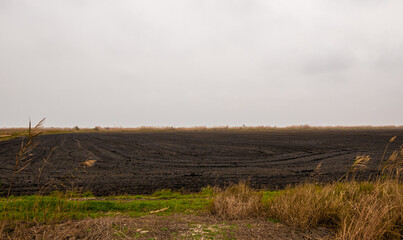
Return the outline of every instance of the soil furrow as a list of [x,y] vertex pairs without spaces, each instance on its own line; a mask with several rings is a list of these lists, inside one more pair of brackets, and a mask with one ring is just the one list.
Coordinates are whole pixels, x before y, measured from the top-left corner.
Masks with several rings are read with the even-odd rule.
[[[89,158],[97,160],[94,167],[88,169],[77,178],[76,186],[86,187],[98,195],[102,194],[125,193],[130,194],[149,193],[162,188],[181,189],[196,191],[207,185],[223,185],[242,180],[250,179],[252,185],[267,188],[279,188],[308,180],[317,164],[322,162],[321,172],[317,180],[326,182],[337,179],[347,170],[358,154],[370,154],[373,159],[366,171],[361,173],[360,177],[368,177],[376,168],[386,144],[393,135],[398,137],[391,145],[387,155],[402,144],[403,130],[354,130],[348,131],[314,130],[280,131],[190,131],[113,133],[77,133],[44,135],[39,138],[39,144],[33,153],[32,164],[18,174],[14,182],[13,194],[33,194],[41,184],[63,177]],[[0,142],[0,179],[4,190],[7,186],[14,166],[15,156],[21,143],[21,138]],[[43,165],[43,160],[53,147],[57,147],[42,171],[41,182],[37,181],[38,172]]]

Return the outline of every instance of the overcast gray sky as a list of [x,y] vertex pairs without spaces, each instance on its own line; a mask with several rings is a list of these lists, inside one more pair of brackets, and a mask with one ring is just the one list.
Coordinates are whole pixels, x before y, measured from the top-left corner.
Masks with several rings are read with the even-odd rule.
[[27,1],[0,0],[0,127],[27,126],[29,115],[34,122],[47,117],[46,127],[76,126],[89,127],[97,126],[178,126],[260,125],[281,126],[307,124],[314,125],[403,125],[403,0],[215,0],[73,1],[43,0]]

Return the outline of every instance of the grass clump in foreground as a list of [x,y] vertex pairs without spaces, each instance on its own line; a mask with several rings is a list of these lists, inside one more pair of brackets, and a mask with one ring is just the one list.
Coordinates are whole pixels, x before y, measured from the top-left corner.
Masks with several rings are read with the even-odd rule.
[[[378,176],[374,181],[355,181],[356,173],[368,163],[370,159],[368,155],[358,156],[349,171],[344,175],[344,179],[331,184],[320,184],[306,183],[293,187],[289,187],[284,190],[274,194],[272,193],[269,198],[263,200],[262,194],[243,183],[233,186],[215,196],[212,201],[209,209],[212,214],[222,218],[233,219],[241,219],[260,216],[306,230],[320,226],[334,229],[336,239],[348,240],[361,239],[402,239],[403,235],[403,185],[401,179],[401,173],[403,169],[403,145],[398,151],[394,151],[390,157],[384,162],[382,158]],[[395,141],[394,136],[388,143]]]
[[[256,217],[265,217],[272,221],[284,223],[305,230],[321,226],[333,229],[335,233],[335,239],[345,240],[401,239],[403,235],[403,184],[395,180],[381,180],[361,182],[354,181],[333,183],[324,185],[314,184],[303,184],[277,192],[261,192],[254,190],[244,183],[233,186],[217,194],[209,205],[210,213],[220,218],[227,219],[246,219]],[[267,199],[262,198],[263,194],[270,194]]]
[[238,184],[230,187],[225,190],[219,191],[213,199],[209,206],[209,210],[212,214],[221,218],[230,219],[240,219],[247,218],[256,217],[260,216],[263,208],[262,200],[263,192],[258,192],[251,188],[249,186],[246,182],[241,182]]
[[403,185],[394,181],[389,180],[381,182],[377,181],[371,182],[347,182],[335,183],[322,186],[311,184],[305,184],[292,188],[288,188],[277,197],[267,202],[267,213],[270,217],[278,220],[284,223],[306,229],[321,226],[325,226],[335,229],[337,238],[340,239],[401,239],[403,224]]

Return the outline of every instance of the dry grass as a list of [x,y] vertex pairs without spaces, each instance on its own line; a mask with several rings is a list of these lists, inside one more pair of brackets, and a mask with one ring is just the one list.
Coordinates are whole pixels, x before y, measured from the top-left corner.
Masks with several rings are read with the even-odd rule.
[[261,216],[263,212],[262,193],[258,192],[253,189],[245,182],[241,182],[236,185],[230,187],[225,190],[218,193],[213,199],[211,204],[209,207],[209,212],[219,218],[228,219],[242,219]]
[[[319,226],[327,226],[335,229],[337,233],[335,238],[345,240],[350,239],[354,240],[387,239],[401,239],[403,235],[403,185],[401,181],[401,175],[403,163],[403,146],[395,152],[384,162],[382,158],[378,179],[365,182],[356,182],[354,177],[355,173],[366,166],[370,159],[369,155],[358,156],[347,173],[343,176],[344,181],[325,185],[305,184],[285,189],[283,193],[268,202],[268,215],[272,218],[276,219],[284,223],[306,229],[313,228]],[[397,137],[393,137],[389,142],[393,142]],[[353,177],[348,180],[350,173]]]
[[268,213],[270,217],[278,220],[281,222],[304,229],[308,229],[320,226],[324,226],[334,228],[338,233],[338,239],[400,239],[402,232],[403,224],[402,220],[403,208],[403,185],[391,180],[382,182],[346,182],[329,184],[322,186],[311,184],[300,185],[294,188],[288,188],[281,194],[268,203]]
[[332,193],[333,186],[325,186],[323,187],[312,184],[303,184],[305,185],[300,185],[293,188],[288,188],[281,194],[268,203],[268,214],[270,217],[286,224],[296,226],[303,229],[306,229],[320,225],[332,226],[335,222],[339,221],[342,202],[339,198],[335,198]]
[[377,182],[373,191],[369,194],[364,194],[355,201],[347,202],[348,214],[344,215],[340,224],[337,236],[338,239],[347,240],[356,240],[360,239],[364,240],[379,239],[401,239],[403,226],[403,185],[399,185],[394,182],[386,181],[388,182]]
[[[355,180],[356,173],[366,167],[371,159],[368,155],[357,156],[350,169],[338,182],[323,185],[306,183],[293,187],[288,187],[278,195],[262,204],[262,195],[244,183],[240,183],[225,190],[216,195],[210,207],[210,212],[218,217],[228,219],[243,219],[265,215],[280,222],[306,230],[321,226],[332,228],[336,233],[336,238],[341,240],[352,239],[368,240],[373,239],[401,239],[403,235],[403,185],[401,181],[401,175],[403,163],[403,147],[393,153],[386,161],[381,161],[379,176],[376,180],[359,182]],[[319,164],[314,171],[320,171]],[[393,142],[397,137],[393,137],[389,142]]]

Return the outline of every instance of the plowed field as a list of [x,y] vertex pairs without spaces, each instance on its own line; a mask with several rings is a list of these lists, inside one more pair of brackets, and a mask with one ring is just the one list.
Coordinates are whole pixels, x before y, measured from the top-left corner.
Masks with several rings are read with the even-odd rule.
[[[62,183],[69,186],[74,185],[93,192],[98,195],[150,193],[159,189],[182,189],[196,192],[206,185],[224,185],[248,179],[253,187],[275,189],[306,181],[335,181],[347,171],[358,154],[369,154],[373,159],[363,176],[367,177],[374,174],[386,145],[392,136],[397,136],[396,141],[391,144],[390,149],[395,149],[402,144],[403,130],[281,130],[263,131],[230,130],[226,131],[176,131],[113,133],[76,133],[45,135],[40,137],[39,144],[33,152],[31,165],[16,175],[12,191],[14,195],[32,194],[47,183],[54,188]],[[3,186],[3,195],[9,183],[14,166],[15,158],[21,143],[21,139],[14,139],[0,142],[0,180]],[[86,159],[98,160],[94,166],[85,170],[88,172],[74,171]],[[45,167],[38,182],[38,173],[43,164],[43,160],[53,147],[57,147]],[[313,171],[319,162],[322,162],[319,176],[312,178]]]

